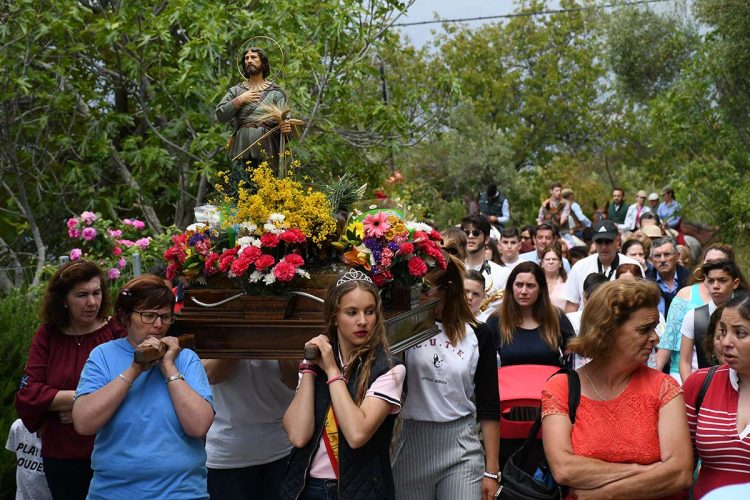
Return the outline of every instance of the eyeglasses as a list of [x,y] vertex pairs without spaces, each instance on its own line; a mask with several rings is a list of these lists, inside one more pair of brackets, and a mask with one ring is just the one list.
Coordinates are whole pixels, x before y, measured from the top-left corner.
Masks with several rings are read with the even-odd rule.
[[162,324],[169,325],[175,322],[176,316],[174,313],[168,313],[160,314],[150,311],[140,311],[134,310],[133,312],[140,314],[141,321],[146,324],[151,324],[155,323],[157,319],[161,320]]
[[471,230],[465,229],[463,230],[467,237],[470,236],[477,237],[481,235],[483,233],[479,230],[477,229]]
[[667,259],[671,258],[672,256],[677,255],[673,252],[667,252],[663,253],[657,254],[652,255],[652,258],[656,260]]

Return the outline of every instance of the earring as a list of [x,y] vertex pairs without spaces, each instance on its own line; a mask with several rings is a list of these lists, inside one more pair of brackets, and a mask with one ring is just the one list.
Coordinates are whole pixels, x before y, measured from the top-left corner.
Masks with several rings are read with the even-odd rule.
[[67,310],[68,306],[67,304],[66,304],[64,304],[64,308],[66,308]]

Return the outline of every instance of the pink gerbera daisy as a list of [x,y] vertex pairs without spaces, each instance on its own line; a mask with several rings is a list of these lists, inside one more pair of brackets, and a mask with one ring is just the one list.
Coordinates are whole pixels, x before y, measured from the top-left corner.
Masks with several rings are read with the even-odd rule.
[[382,237],[389,228],[390,230],[390,225],[388,222],[388,215],[383,212],[378,212],[374,214],[367,215],[363,221],[363,225],[366,236],[371,237],[378,238]]

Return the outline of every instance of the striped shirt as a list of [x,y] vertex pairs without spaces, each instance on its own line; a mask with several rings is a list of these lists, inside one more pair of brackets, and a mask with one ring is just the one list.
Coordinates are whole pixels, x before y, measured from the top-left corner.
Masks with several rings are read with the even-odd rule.
[[694,451],[703,464],[694,487],[694,498],[699,499],[712,490],[722,486],[750,482],[750,426],[738,432],[737,427],[738,389],[738,377],[735,371],[724,365],[717,370],[704,397],[700,410],[700,415],[696,417],[695,406],[698,393],[709,369],[707,368],[696,371],[686,380],[683,387],[685,398],[688,420]]

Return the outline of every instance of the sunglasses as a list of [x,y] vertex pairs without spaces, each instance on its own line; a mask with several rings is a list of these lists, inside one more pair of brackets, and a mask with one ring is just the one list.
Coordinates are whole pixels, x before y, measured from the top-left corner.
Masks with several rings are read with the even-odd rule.
[[479,230],[475,229],[474,230],[470,230],[464,229],[464,233],[465,233],[467,237],[470,236],[477,237],[481,235],[483,233]]

